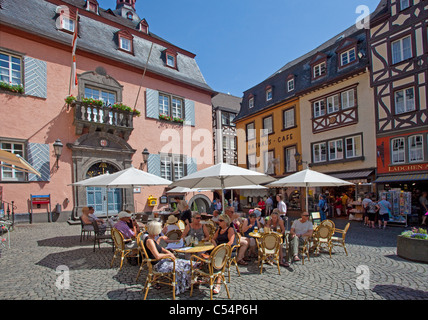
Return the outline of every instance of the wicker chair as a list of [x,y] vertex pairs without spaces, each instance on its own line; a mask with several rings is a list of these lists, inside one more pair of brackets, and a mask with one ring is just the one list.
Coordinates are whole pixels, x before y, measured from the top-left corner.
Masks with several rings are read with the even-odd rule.
[[146,267],[146,262],[145,260],[146,258],[142,247],[144,243],[145,238],[149,235],[148,234],[143,232],[140,232],[137,236],[137,241],[139,253],[142,258],[142,259],[138,273],[135,281],[137,282],[139,278],[141,272],[144,267],[145,265]]
[[[197,277],[208,279],[208,281],[210,288],[210,299],[213,300],[213,289],[217,279],[221,279],[226,289],[228,298],[230,299],[230,295],[225,279],[224,275],[232,250],[230,246],[226,244],[221,244],[213,249],[208,259],[205,259],[201,257],[196,255],[192,255],[190,260],[191,268],[191,286],[190,297],[193,293],[193,286],[197,281]],[[204,268],[199,265],[201,263],[206,264],[208,271],[204,270]]]
[[[136,248],[131,248],[127,247],[125,243],[124,238],[121,232],[114,228],[112,228],[111,235],[113,239],[115,248],[114,255],[111,263],[111,267],[113,267],[113,264],[117,254],[119,254],[121,258],[120,269],[118,270],[121,270],[123,265],[124,258],[128,256],[131,256],[133,252]],[[139,254],[137,252],[137,259],[139,258]]]
[[335,229],[335,224],[332,220],[326,219],[325,221],[324,219],[321,223],[321,225],[327,225],[333,230],[333,234]]
[[[101,232],[101,230],[100,230],[97,222],[93,220],[92,224],[94,231],[94,246],[93,250],[95,253],[95,247],[97,242],[98,242],[98,246],[100,249],[100,241],[102,241],[113,244],[112,237],[110,234],[106,234]],[[114,245],[113,247],[113,252],[114,250]]]
[[331,238],[332,247],[339,246],[343,248],[347,256],[348,256],[348,254],[345,243],[345,238],[350,226],[350,223],[348,222],[343,230],[335,228],[335,232],[337,233],[341,233],[342,235],[341,237],[333,236]]
[[171,240],[175,240],[179,241],[180,240],[182,235],[182,231],[178,229],[174,229],[174,230],[169,231],[166,235],[167,238]]
[[81,217],[79,217],[81,224],[81,232],[80,241],[81,243],[84,236],[86,232],[87,233],[87,237],[94,231],[93,226],[89,224],[84,224],[84,223]]
[[208,230],[210,237],[211,240],[215,234],[216,230],[216,226],[215,226],[214,222],[210,221],[209,222],[205,224],[205,225]]
[[[145,263],[148,269],[148,272],[145,284],[145,291],[144,300],[146,300],[150,287],[154,284],[162,284],[167,285],[172,287],[173,297],[174,301],[175,299],[176,273],[175,270],[175,260],[169,257],[165,258],[157,259],[150,259],[150,258],[144,245],[144,236],[140,234],[138,237],[139,249],[143,254],[143,258],[142,265]],[[157,272],[153,266],[152,262],[157,262],[166,259],[171,260],[173,264],[173,268],[171,272]],[[142,266],[141,267],[136,279],[138,279]]]
[[280,235],[276,233],[265,233],[260,240],[259,260],[260,274],[262,273],[263,269],[263,262],[269,263],[272,259],[276,262],[279,274],[280,276],[280,269],[279,264],[280,260],[279,253],[281,249],[282,240]]
[[325,224],[320,224],[316,229],[313,235],[313,238],[316,254],[319,254],[320,248],[324,247],[329,251],[330,257],[331,258],[332,243],[331,238],[333,234],[333,230],[330,226]]
[[238,266],[236,258],[238,253],[238,249],[240,248],[241,236],[239,233],[235,233],[235,235],[237,238],[236,244],[231,247],[231,254],[227,264],[228,276],[228,281],[230,284],[230,268],[233,262],[234,266],[235,265],[238,275],[239,276],[240,276],[240,272]]

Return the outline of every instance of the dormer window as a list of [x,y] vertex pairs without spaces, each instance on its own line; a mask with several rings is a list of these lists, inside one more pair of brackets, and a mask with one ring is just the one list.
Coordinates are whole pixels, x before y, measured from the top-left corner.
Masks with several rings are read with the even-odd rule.
[[339,69],[358,62],[357,49],[357,39],[349,38],[344,38],[341,42],[336,51],[338,59],[338,67]]
[[150,33],[149,32],[149,26],[146,20],[144,18],[138,25],[138,30],[146,34]]
[[290,92],[294,90],[295,86],[294,76],[292,75],[290,75],[287,79],[287,91]]
[[248,101],[248,105],[249,109],[253,108],[254,106],[254,96],[252,95],[251,94]]
[[318,64],[313,67],[313,78],[318,78],[326,74],[326,64],[327,63],[323,62],[319,64]]
[[87,0],[86,5],[86,10],[93,12],[97,14],[98,14],[98,11],[99,5],[97,0]]
[[127,15],[127,19],[132,20],[133,20],[133,13],[131,12],[127,12],[126,17]]
[[74,33],[76,27],[76,14],[71,12],[67,10],[60,9],[59,14],[59,19],[60,23],[59,26],[60,30],[65,31],[70,33]]
[[341,60],[341,66],[344,66],[356,61],[356,52],[355,48],[353,48],[349,50],[342,53],[341,52],[340,58],[341,56],[340,62]]
[[312,76],[312,80],[316,80],[326,75],[327,73],[327,55],[324,53],[318,52],[311,61],[310,63]]
[[273,91],[271,86],[268,86],[266,89],[266,101],[268,101],[272,100],[273,96]]
[[177,67],[177,53],[174,51],[170,49],[167,49],[165,52],[165,62],[166,66],[172,68],[176,69]]
[[118,37],[118,44],[119,48],[117,49],[133,54],[133,36],[129,32],[125,30],[122,30],[117,33]]

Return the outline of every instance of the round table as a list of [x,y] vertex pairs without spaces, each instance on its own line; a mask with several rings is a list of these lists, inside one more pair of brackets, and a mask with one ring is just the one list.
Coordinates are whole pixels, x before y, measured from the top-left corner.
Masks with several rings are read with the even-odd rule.
[[198,245],[194,247],[187,247],[172,249],[173,250],[176,252],[181,253],[188,253],[192,254],[204,252],[214,249],[215,246],[211,243],[203,243],[205,244]]
[[[257,232],[250,232],[249,234],[250,236],[258,239],[262,237],[265,233],[266,232],[262,232],[258,231],[260,232],[255,233]],[[283,234],[281,233],[279,233],[275,231],[270,231],[270,233],[274,233],[280,235],[282,238],[283,236]]]

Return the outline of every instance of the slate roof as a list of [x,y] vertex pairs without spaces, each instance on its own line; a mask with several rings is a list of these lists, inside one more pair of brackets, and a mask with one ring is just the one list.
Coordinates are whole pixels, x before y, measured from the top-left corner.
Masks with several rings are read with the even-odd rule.
[[[134,55],[118,50],[118,42],[116,34],[119,30],[130,28],[135,30],[137,24],[130,20],[110,14],[105,10],[100,8],[100,17],[122,25],[116,27],[80,14],[79,33],[79,38],[77,42],[77,49],[119,61],[138,68],[144,69],[152,43],[153,49],[147,67],[147,71],[179,81],[189,85],[213,92],[212,88],[207,84],[194,58],[194,54],[184,52],[185,50],[177,50],[177,70],[165,66],[165,57],[164,51],[173,45],[150,32],[150,36],[159,41],[153,42],[135,35],[133,39]],[[47,1],[37,0],[22,0],[18,2],[14,0],[3,0],[0,12],[0,23],[64,44],[69,45],[71,54],[71,43],[72,35],[56,29],[56,5]],[[80,12],[85,11],[86,0],[64,0],[64,5],[70,4],[76,6]]]
[[[236,121],[250,116],[256,113],[321,87],[326,84],[363,70],[369,66],[368,50],[368,46],[365,29],[359,29],[355,24],[306,54],[288,63],[262,82],[244,92],[240,111],[235,120]],[[340,69],[338,67],[338,60],[340,57],[336,52],[339,47],[343,47],[344,43],[347,39],[357,41],[357,52],[362,54],[357,63]],[[311,61],[318,53],[327,54],[327,75],[317,80],[312,80],[311,66],[310,65]],[[375,11],[371,14],[370,18],[377,16],[385,11],[385,4],[387,8],[387,0],[382,0]],[[295,89],[289,93],[286,88],[287,80],[290,75],[294,76]],[[266,88],[271,85],[273,89],[273,97],[271,101],[266,102]],[[254,108],[248,109],[248,100],[252,94],[254,97]]]
[[214,97],[212,99],[212,104],[213,110],[215,110],[220,109],[220,110],[234,113],[238,113],[240,109],[241,105],[242,98],[234,96],[229,94],[223,93],[219,93]]

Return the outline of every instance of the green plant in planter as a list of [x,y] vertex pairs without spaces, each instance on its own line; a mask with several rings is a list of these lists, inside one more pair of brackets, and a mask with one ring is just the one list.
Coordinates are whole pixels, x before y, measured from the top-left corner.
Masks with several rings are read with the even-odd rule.
[[66,104],[70,105],[71,104],[77,100],[77,98],[72,95],[70,95],[66,97],[65,100]]
[[82,102],[93,106],[100,106],[100,107],[104,105],[104,102],[101,100],[90,98],[84,98],[83,97]]
[[169,115],[163,114],[159,114],[159,119],[169,121],[173,120],[172,119]]
[[3,82],[5,81],[0,81],[0,88],[6,90],[17,93],[24,93],[24,89],[23,85],[19,84],[20,85],[15,85],[10,82],[11,83]]
[[180,123],[183,123],[184,121],[184,119],[177,117],[173,117],[172,121]]
[[136,116],[140,116],[141,112],[136,109],[133,109],[130,107],[122,103],[116,103],[112,105],[111,108],[114,109],[125,111],[127,111],[131,113]]
[[428,237],[427,230],[422,228],[416,229],[418,228],[413,228],[410,230],[408,230],[401,233],[401,236],[408,238],[426,240],[428,240]]

